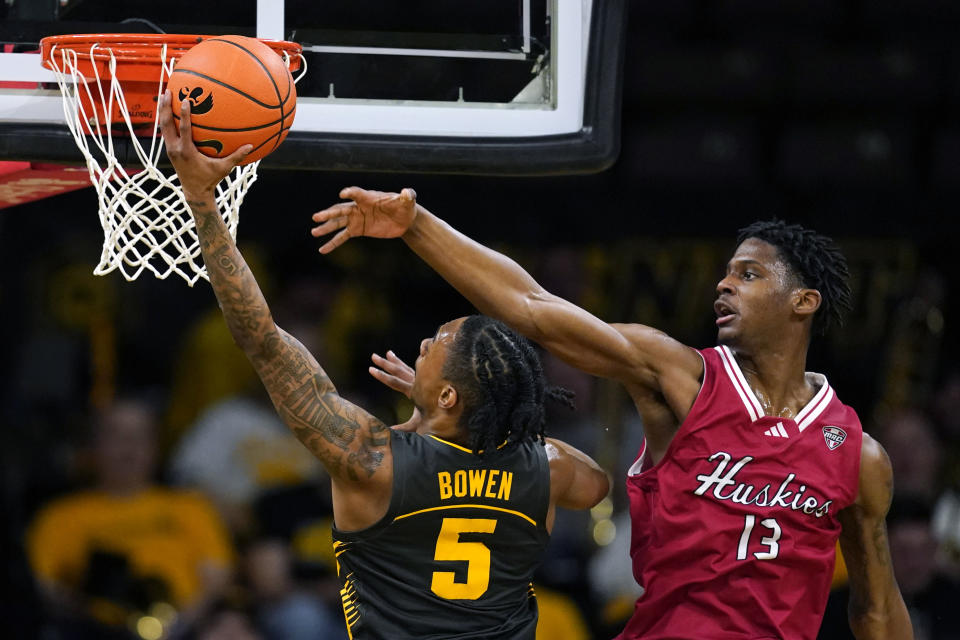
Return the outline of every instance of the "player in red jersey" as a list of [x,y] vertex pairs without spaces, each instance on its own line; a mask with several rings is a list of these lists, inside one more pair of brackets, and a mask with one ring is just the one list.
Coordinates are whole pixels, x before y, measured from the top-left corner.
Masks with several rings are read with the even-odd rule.
[[719,347],[697,351],[661,332],[640,324],[609,324],[543,289],[517,263],[467,238],[417,204],[411,188],[396,195],[351,188],[341,191],[344,201],[314,215],[316,237],[336,232],[320,249],[326,254],[354,236],[399,237],[484,313],[498,318],[574,366],[624,384],[643,419],[646,443],[627,480],[633,526],[632,554],[636,579],[646,589],[620,638],[712,640],[755,639],[813,639],[817,635],[829,590],[838,536],[850,576],[849,622],[857,639],[912,639],[911,624],[891,568],[885,522],[892,491],[892,470],[884,449],[862,430],[855,412],[840,402],[824,376],[804,371],[810,338],[840,316],[850,302],[846,262],[831,240],[808,230],[778,222],[754,224],[741,232],[738,246],[720,283],[715,307]]

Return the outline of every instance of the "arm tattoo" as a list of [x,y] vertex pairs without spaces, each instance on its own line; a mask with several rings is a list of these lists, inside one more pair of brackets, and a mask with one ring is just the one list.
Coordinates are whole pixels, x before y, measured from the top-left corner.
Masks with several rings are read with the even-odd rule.
[[221,246],[214,250],[212,255],[218,267],[231,276],[235,276],[241,273],[247,267],[243,264],[236,264],[230,254],[230,247],[226,246]]
[[[267,390],[279,397],[283,397],[299,388],[315,375],[316,368],[304,352],[303,347],[290,335],[281,330],[265,336],[259,352],[250,356]],[[322,376],[322,393],[337,392],[329,378]]]
[[261,349],[264,337],[275,330],[268,306],[253,275],[235,245],[219,212],[202,202],[189,201],[193,213],[201,251],[211,284],[234,340],[249,354]]
[[889,507],[893,494],[893,478],[891,473],[887,478],[885,484],[886,507],[883,513],[877,520],[871,533],[871,539],[878,564],[885,568],[890,567],[891,563],[885,516]]
[[[345,472],[352,481],[360,480],[360,471],[371,477],[382,463],[385,454],[381,449],[389,444],[389,429],[385,424],[340,398],[331,388],[324,373],[319,373],[285,398],[280,408],[283,417],[297,436],[332,471]],[[332,444],[344,453],[338,453],[322,441]],[[359,442],[355,442],[359,433]]]
[[360,425],[353,420],[354,416],[339,414],[334,402],[330,402],[337,396],[327,395],[325,387],[324,376],[317,375],[301,387],[288,395],[284,401],[283,409],[294,423],[308,427],[319,433],[327,440],[341,449],[345,451],[353,440]]
[[885,521],[881,520],[876,523],[872,533],[872,540],[877,561],[881,567],[888,567],[891,563],[889,551]]
[[386,425],[339,396],[329,378],[301,343],[275,325],[268,306],[253,275],[235,245],[219,212],[204,201],[189,201],[209,278],[228,326],[234,339],[250,358],[281,416],[297,437],[324,465],[333,476],[355,480],[371,477],[381,465],[390,442],[390,431]]

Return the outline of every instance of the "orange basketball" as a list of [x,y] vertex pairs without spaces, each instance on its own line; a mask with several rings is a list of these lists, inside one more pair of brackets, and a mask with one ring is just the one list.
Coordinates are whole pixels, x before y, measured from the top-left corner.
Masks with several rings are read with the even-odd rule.
[[293,79],[283,59],[262,41],[241,36],[229,35],[211,37],[193,47],[178,60],[172,72],[168,87],[171,91],[173,116],[178,123],[182,100],[188,100],[191,105],[192,137],[198,149],[207,156],[226,157],[244,144],[252,144],[255,148],[244,160],[243,165],[258,160],[275,150],[285,138],[293,122],[296,110],[296,93]]

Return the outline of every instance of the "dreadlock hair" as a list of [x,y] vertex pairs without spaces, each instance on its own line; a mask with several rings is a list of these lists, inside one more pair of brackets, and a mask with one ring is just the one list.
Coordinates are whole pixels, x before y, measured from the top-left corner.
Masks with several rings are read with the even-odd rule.
[[549,398],[573,409],[574,392],[548,385],[537,353],[527,340],[502,323],[487,316],[472,315],[463,322],[451,347],[441,374],[454,385],[464,405],[458,426],[468,431],[471,450],[478,455],[493,451],[504,442],[511,444],[527,440],[543,441],[545,430],[545,400]]
[[821,306],[813,320],[813,332],[824,335],[834,321],[842,327],[844,313],[852,307],[852,295],[849,283],[849,271],[845,257],[831,238],[796,224],[787,224],[780,220],[754,222],[738,232],[738,244],[749,238],[756,238],[773,245],[803,287],[819,290],[821,297]]

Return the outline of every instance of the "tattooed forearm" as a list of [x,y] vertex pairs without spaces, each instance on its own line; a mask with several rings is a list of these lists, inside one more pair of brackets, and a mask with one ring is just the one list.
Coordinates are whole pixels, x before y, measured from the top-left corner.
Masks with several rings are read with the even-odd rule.
[[211,283],[233,338],[248,354],[258,350],[263,340],[275,327],[267,304],[254,277],[234,243],[225,224],[213,202],[188,200],[194,219],[203,258]]
[[881,520],[874,527],[872,534],[872,541],[877,562],[882,567],[889,567],[891,563],[885,521]]
[[332,476],[338,476],[342,474],[343,453],[338,451],[336,452],[324,446],[320,446],[318,441],[320,437],[315,431],[308,427],[300,426],[291,427],[294,434],[321,462]]
[[[327,467],[334,474],[343,472],[353,481],[361,479],[361,472],[370,478],[380,466],[384,457],[383,448],[389,444],[389,430],[387,426],[345,401],[329,389],[325,374],[318,374],[301,387],[287,396],[280,408],[283,417],[296,435]],[[344,453],[337,453],[328,444],[332,445]]]
[[346,450],[354,438],[359,425],[355,420],[356,415],[341,415],[337,412],[338,396],[327,393],[328,389],[325,375],[317,375],[301,387],[287,396],[283,403],[282,410],[286,413],[293,424],[303,425],[319,433],[327,440],[341,449]]
[[232,246],[225,244],[221,244],[218,246],[213,246],[211,253],[212,260],[221,271],[228,275],[233,276],[241,274],[247,267],[242,261],[238,263],[234,255],[239,258],[239,253],[235,251]]
[[188,199],[187,203],[196,215],[204,214],[213,211],[213,207],[211,206],[211,202],[203,200],[196,200]]
[[[279,328],[278,331],[265,336],[258,352],[250,356],[265,386],[273,396],[281,398],[301,387],[308,380],[318,373],[318,366],[300,343],[294,338]],[[323,376],[323,393],[337,391],[328,377]]]
[[230,331],[238,345],[246,352],[283,419],[297,437],[324,465],[332,476],[357,481],[372,477],[382,464],[390,443],[390,431],[384,424],[340,397],[326,374],[301,343],[275,325],[268,306],[253,275],[230,236],[225,224],[212,201],[188,201],[193,212],[203,257],[211,283]]
[[192,212],[200,243],[201,249],[205,244],[209,244],[215,239],[218,224],[223,224],[214,201],[192,200],[186,200]]

